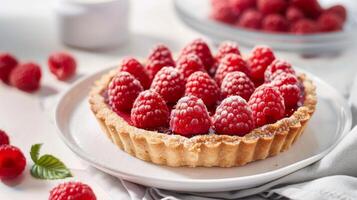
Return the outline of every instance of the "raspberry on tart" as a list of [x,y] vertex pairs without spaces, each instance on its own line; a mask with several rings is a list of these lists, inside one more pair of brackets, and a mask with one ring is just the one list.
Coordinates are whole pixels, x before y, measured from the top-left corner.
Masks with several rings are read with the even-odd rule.
[[342,30],[343,23],[343,19],[341,17],[334,13],[330,13],[326,12],[320,15],[317,21],[318,26],[320,31],[325,32],[329,32],[333,31]]
[[299,20],[304,18],[305,17],[303,12],[301,10],[294,6],[291,6],[287,8],[285,15],[287,20],[291,22],[295,22]]
[[261,24],[263,19],[263,15],[261,13],[254,9],[249,9],[245,11],[244,11],[242,15],[238,21],[237,24],[239,26],[251,29],[259,29],[261,28]]
[[347,12],[345,7],[342,5],[335,5],[333,6],[332,6],[325,10],[325,12],[329,13],[333,13],[339,16],[344,21],[346,21],[347,16]]
[[273,80],[274,78],[282,73],[286,73],[295,75],[295,71],[292,67],[291,64],[284,60],[277,59],[273,61],[265,71],[264,75],[265,79],[265,82],[269,82]]
[[264,31],[271,32],[285,32],[289,29],[289,25],[288,21],[281,15],[279,14],[270,14],[266,16],[265,16],[262,22],[262,28]]
[[215,58],[219,63],[223,58],[223,57],[230,53],[234,54],[241,55],[238,44],[234,42],[230,41],[224,41],[219,45],[216,55],[215,53]]
[[271,48],[270,48],[266,46],[256,46],[252,51],[249,57],[248,58],[248,65],[250,69],[250,76],[257,86],[264,82],[264,73],[267,67],[275,60],[275,56]]
[[254,92],[255,88],[254,84],[249,78],[247,75],[241,72],[229,72],[223,80],[221,87],[221,89],[222,97],[225,98],[231,96],[239,96],[248,101],[252,93]]
[[180,57],[180,58],[177,62],[176,68],[184,77],[186,79],[193,73],[197,71],[205,71],[205,68],[202,62],[199,57],[195,54],[187,54],[189,55],[184,55]]
[[206,42],[205,42],[201,39],[196,39],[194,40],[183,48],[180,54],[179,59],[183,56],[186,55],[191,54],[195,54],[200,58],[202,62],[205,67],[206,71],[210,71],[210,69],[214,63],[214,59],[208,46]]
[[165,100],[168,103],[176,103],[178,99],[179,99],[184,95],[185,89],[185,81],[183,75],[176,69],[172,67],[164,67],[156,74],[154,79],[151,85],[151,89],[155,91],[161,95]]
[[287,5],[287,4],[286,0],[257,0],[257,7],[260,12],[265,15],[281,13],[286,9]]
[[242,57],[236,54],[234,54],[230,53],[225,56],[224,57],[219,65],[215,75],[215,79],[218,85],[220,86],[224,78],[229,72],[240,71],[248,75],[250,75],[250,72],[247,64]]
[[157,72],[161,70],[162,68],[166,66],[170,66],[175,67],[175,61],[173,60],[171,52],[168,47],[162,44],[160,44],[158,45],[152,49],[148,57],[146,64],[146,69],[149,74],[150,78],[153,79]]
[[318,32],[318,26],[316,22],[312,20],[303,18],[303,19],[298,20],[291,25],[290,33],[291,32],[295,34],[305,34],[309,33],[309,34]]
[[219,88],[217,84],[207,73],[203,72],[194,72],[187,80],[185,94],[187,96],[191,95],[199,98],[203,100],[203,101],[207,107],[211,107],[214,106],[217,102],[219,98],[220,94],[220,92]]
[[49,200],[70,200],[68,199],[75,200],[97,200],[96,196],[91,188],[86,184],[84,184],[80,182],[66,182],[58,185],[50,191],[50,193]]
[[217,108],[215,113],[213,117],[213,127],[217,134],[235,135],[242,136],[248,133],[255,128],[253,116],[252,112],[247,103],[244,99],[239,96],[230,96],[222,101],[222,102]]
[[230,24],[234,23],[239,16],[239,13],[235,12],[235,11],[231,6],[230,4],[225,3],[221,3],[215,4],[213,3],[211,12],[210,13],[209,17],[212,19],[225,23]]
[[273,86],[277,87],[281,94],[284,99],[284,103],[286,108],[294,108],[297,104],[300,99],[301,95],[300,87],[299,86],[299,82],[297,78],[294,74],[286,73],[282,73],[275,77],[271,83]]
[[6,145],[0,145],[0,179],[5,180],[7,180],[15,178],[22,174],[25,168],[26,164],[26,159],[21,150],[14,146],[5,144]]
[[144,89],[146,89],[150,87],[150,83],[151,84],[149,75],[142,64],[136,59],[132,57],[127,57],[123,59],[118,69],[119,73],[120,71],[124,71],[129,73],[132,75],[140,82]]

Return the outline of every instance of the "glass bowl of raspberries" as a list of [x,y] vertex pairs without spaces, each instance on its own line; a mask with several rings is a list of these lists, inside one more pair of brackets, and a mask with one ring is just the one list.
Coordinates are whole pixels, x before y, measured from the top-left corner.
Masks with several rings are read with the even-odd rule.
[[327,53],[341,51],[351,46],[357,41],[356,37],[357,29],[357,2],[353,0],[346,0],[342,2],[330,0],[197,0],[193,1],[187,0],[176,0],[175,5],[176,13],[186,24],[216,41],[227,40],[234,40],[245,46],[251,47],[257,44],[266,44],[278,50],[299,52],[305,54]]

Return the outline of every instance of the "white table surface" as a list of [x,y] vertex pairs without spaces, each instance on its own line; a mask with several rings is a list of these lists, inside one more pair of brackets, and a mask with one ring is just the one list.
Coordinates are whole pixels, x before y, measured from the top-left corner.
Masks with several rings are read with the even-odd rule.
[[[159,42],[167,44],[174,52],[179,50],[186,43],[195,38],[203,36],[185,26],[174,14],[172,0],[130,0],[131,6],[130,22],[131,36],[129,41],[118,49],[96,52],[70,48],[62,45],[58,39],[55,16],[52,9],[53,1],[45,0],[1,0],[0,11],[0,51],[12,52],[21,60],[25,61],[32,60],[38,62],[42,67],[44,73],[42,81],[42,87],[40,91],[34,94],[23,93],[0,83],[0,129],[6,130],[10,135],[12,144],[21,148],[26,155],[29,168],[32,163],[28,154],[31,145],[40,142],[44,143],[42,151],[56,155],[74,171],[76,178],[91,185],[100,199],[108,199],[103,189],[90,182],[81,170],[85,169],[87,165],[78,159],[64,144],[57,135],[54,126],[51,121],[49,112],[44,112],[43,108],[51,108],[46,105],[46,101],[70,86],[69,82],[60,82],[48,73],[46,62],[49,53],[60,50],[66,50],[74,54],[79,64],[78,73],[72,82],[85,75],[119,61],[122,56],[129,55],[135,55],[139,57],[145,57],[152,46]],[[306,59],[291,53],[277,52],[278,57],[288,60],[295,65],[312,72],[328,82],[346,95],[357,69],[356,46],[338,55],[331,55]],[[17,180],[9,183],[0,183],[0,199],[22,200],[31,198],[46,199],[50,189],[62,181],[48,181],[34,180],[30,176],[27,168],[24,175]],[[249,52],[244,47],[243,51]]]

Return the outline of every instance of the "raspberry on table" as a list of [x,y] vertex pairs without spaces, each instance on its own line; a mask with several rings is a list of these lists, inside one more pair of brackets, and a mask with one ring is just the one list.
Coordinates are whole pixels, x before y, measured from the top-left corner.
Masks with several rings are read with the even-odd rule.
[[207,73],[203,72],[194,72],[187,80],[185,94],[187,96],[191,95],[200,98],[204,102],[207,107],[211,107],[215,105],[219,99],[220,95],[220,91],[218,86],[217,84]]
[[342,30],[343,25],[343,21],[341,17],[336,14],[332,13],[322,13],[319,17],[317,21],[318,26],[320,31],[327,32]]
[[132,57],[127,57],[123,59],[118,69],[119,73],[121,71],[125,71],[131,74],[132,75],[140,82],[144,89],[146,89],[150,87],[150,83],[151,84],[149,75],[142,64],[136,59]]
[[253,29],[260,29],[262,24],[263,16],[260,12],[254,9],[248,9],[242,13],[242,15],[238,21],[237,25],[243,27]]
[[15,178],[22,174],[25,168],[26,164],[26,159],[20,149],[11,145],[4,144],[6,145],[0,145],[0,179],[5,180],[7,180]]
[[178,99],[179,99],[184,95],[185,89],[185,81],[183,75],[176,69],[172,67],[164,67],[156,74],[151,85],[151,89],[155,91],[161,95],[165,100],[168,103],[176,103]]
[[287,4],[286,0],[257,0],[257,7],[260,12],[265,15],[272,14],[277,14],[282,13],[286,10]]
[[252,51],[249,57],[248,58],[248,65],[250,69],[250,76],[255,84],[258,85],[264,81],[264,73],[267,67],[275,60],[275,56],[272,49],[266,46],[256,46]]
[[31,62],[26,62],[28,63],[24,63],[20,64],[11,71],[10,78],[10,84],[23,91],[28,92],[32,92],[38,90],[40,86],[40,82],[41,78],[42,75],[41,70],[38,64]]
[[190,54],[195,54],[200,58],[202,62],[205,67],[206,71],[210,71],[210,69],[214,63],[214,59],[208,46],[206,42],[201,39],[195,39],[183,48],[180,54],[179,58],[185,55]]
[[221,87],[221,89],[222,97],[225,98],[231,96],[239,96],[248,101],[252,93],[254,92],[255,88],[254,84],[245,73],[239,72],[231,72],[227,74],[223,80]]
[[262,22],[262,28],[264,31],[271,32],[284,32],[288,31],[289,27],[289,23],[288,22],[282,15],[278,14],[270,14],[266,16],[265,17]]
[[282,73],[287,73],[295,75],[295,71],[292,67],[291,64],[284,60],[276,59],[268,66],[268,67],[265,71],[264,75],[265,79],[265,82],[269,82],[273,80],[274,78]]
[[325,12],[329,13],[333,13],[339,16],[344,21],[342,22],[346,21],[347,16],[347,12],[345,7],[342,5],[335,5],[333,6],[332,6],[327,9],[326,10]]
[[2,145],[6,145],[7,144],[8,146],[9,142],[10,144],[9,137],[6,133],[6,132],[0,129],[0,147]]
[[229,41],[225,41],[221,43],[220,44],[218,48],[217,52],[215,56],[215,58],[219,63],[223,58],[224,56],[231,53],[239,55],[241,55],[238,44],[235,42]]
[[284,99],[284,103],[286,108],[295,108],[301,96],[301,91],[299,86],[299,82],[297,78],[294,74],[286,73],[281,73],[281,74],[275,77],[271,84],[272,85],[278,88],[281,94]]
[[162,44],[160,44],[153,48],[149,54],[146,64],[146,69],[149,75],[151,80],[152,80],[158,71],[164,67],[169,66],[175,67],[175,61],[173,60],[171,52],[168,47]]
[[18,62],[16,58],[12,55],[8,53],[0,53],[0,81],[2,81],[5,83],[9,83],[9,77],[11,72],[18,64]]
[[220,86],[225,76],[230,72],[236,71],[240,71],[248,75],[250,74],[250,72],[247,64],[241,56],[236,54],[231,53],[224,56],[219,65],[215,75],[215,79],[218,85],[219,86]]
[[207,134],[211,125],[211,120],[209,114],[205,105],[203,101],[197,97],[193,96],[185,96],[179,100],[174,108],[171,112],[170,121],[170,127],[173,133],[188,137],[200,134]]
[[71,77],[75,74],[76,70],[76,61],[72,55],[68,53],[64,52],[55,52],[50,55],[48,59],[48,64],[50,72],[56,76],[58,80],[65,80]]
[[108,94],[109,104],[113,110],[117,112],[122,111],[129,111],[132,107],[133,103],[141,91],[143,91],[143,88],[138,80],[133,76],[129,73],[124,71],[123,72],[119,72],[111,81],[108,86]]
[[249,99],[248,104],[251,109],[253,114],[253,118],[257,127],[267,124],[275,123],[278,120],[284,117],[285,111],[284,99],[278,89],[274,86],[267,84],[263,84],[257,88]]
[[168,124],[169,116],[169,110],[163,98],[156,92],[152,90],[148,90],[141,92],[134,102],[133,107],[131,111],[131,120],[136,127],[141,128],[149,128],[147,129],[154,128],[163,127]]
[[295,22],[291,25],[290,32],[294,33],[295,34],[307,34],[316,33],[318,30],[318,25],[315,21],[308,19],[303,18]]
[[78,182],[65,182],[67,183],[62,183],[57,186],[50,191],[50,193],[49,200],[96,200],[96,196],[91,188],[86,184],[85,184]]
[[287,20],[291,22],[295,22],[299,20],[304,18],[305,17],[303,12],[301,10],[294,6],[291,6],[287,8],[285,15]]
[[314,19],[320,15],[322,11],[322,8],[319,3],[318,0],[291,0],[291,3],[289,3],[293,6],[295,6],[298,8],[302,11],[303,11],[305,16],[309,17]]
[[176,68],[184,77],[186,79],[193,73],[197,71],[205,71],[205,68],[202,62],[198,56],[194,54],[187,54],[189,55],[185,55],[181,56],[177,62]]
[[216,134],[220,134],[233,135],[243,136],[251,131],[255,126],[252,112],[247,103],[242,97],[238,96],[230,96],[222,101],[222,102],[217,108],[215,113],[213,117],[213,126]]

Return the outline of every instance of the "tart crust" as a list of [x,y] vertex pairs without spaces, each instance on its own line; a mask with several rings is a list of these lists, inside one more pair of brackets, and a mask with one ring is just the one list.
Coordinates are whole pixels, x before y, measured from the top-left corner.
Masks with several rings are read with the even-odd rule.
[[198,135],[191,138],[187,138],[179,135],[167,134],[141,129],[130,125],[120,116],[115,113],[107,104],[104,97],[102,95],[113,76],[116,74],[116,69],[102,76],[95,84],[90,93],[89,98],[90,107],[101,127],[109,139],[121,149],[137,158],[157,164],[175,167],[187,166],[190,167],[212,167],[216,166],[221,167],[228,167],[241,166],[253,161],[264,159],[277,154],[288,149],[299,137],[303,132],[308,122],[315,110],[317,102],[316,89],[312,81],[303,74],[298,76],[304,87],[305,98],[303,105],[298,108],[291,116],[282,119],[273,124],[268,124],[253,130],[243,137],[238,136],[218,135],[214,134]]

